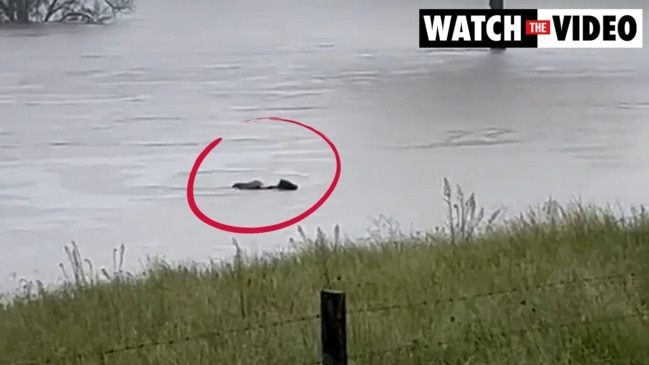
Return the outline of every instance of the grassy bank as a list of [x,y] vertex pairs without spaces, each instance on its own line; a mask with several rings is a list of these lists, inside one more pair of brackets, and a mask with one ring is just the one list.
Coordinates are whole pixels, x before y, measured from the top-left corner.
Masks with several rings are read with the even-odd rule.
[[353,364],[531,364],[649,364],[648,269],[649,221],[643,210],[624,220],[603,209],[575,207],[565,210],[551,206],[473,234],[476,212],[470,199],[460,204],[467,209],[449,208],[450,226],[433,234],[410,235],[356,242],[341,242],[336,233],[297,243],[296,253],[271,257],[246,257],[240,254],[232,264],[216,264],[206,267],[157,263],[139,276],[112,275],[110,283],[88,283],[81,275],[83,265],[74,251],[71,255],[77,281],[59,290],[36,293],[38,298],[18,299],[0,311],[0,363],[23,363],[86,364],[316,364],[319,357],[319,290],[328,287],[347,292],[349,353]]

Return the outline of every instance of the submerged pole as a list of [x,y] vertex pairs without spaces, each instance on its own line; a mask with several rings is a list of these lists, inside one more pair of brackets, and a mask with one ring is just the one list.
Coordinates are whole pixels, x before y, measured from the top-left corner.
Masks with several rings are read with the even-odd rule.
[[[504,0],[489,0],[489,4],[491,9],[494,10],[500,10],[504,9]],[[493,48],[493,47],[490,49],[495,50],[504,50],[507,48],[503,47]]]
[[504,0],[489,0],[489,4],[491,9],[496,10],[500,9],[504,9]]

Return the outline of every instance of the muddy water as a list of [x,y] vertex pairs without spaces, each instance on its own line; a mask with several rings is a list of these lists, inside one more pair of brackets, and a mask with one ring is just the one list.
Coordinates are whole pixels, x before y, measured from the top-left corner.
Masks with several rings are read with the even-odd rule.
[[[265,235],[243,236],[216,231],[194,218],[185,199],[186,178],[196,156],[213,139],[224,136],[224,142],[204,161],[196,182],[197,203],[209,216],[230,224],[265,225],[292,217],[313,204],[327,190],[336,167],[328,146],[309,131],[279,123],[240,124],[241,120],[267,115],[296,119],[318,128],[336,143],[344,163],[340,182],[329,202],[302,223],[309,233],[319,226],[328,231],[338,222],[348,235],[363,235],[381,213],[400,221],[403,228],[430,228],[442,222],[441,187],[443,176],[475,193],[486,208],[505,207],[510,214],[551,197],[565,200],[576,198],[595,203],[641,204],[649,202],[649,147],[649,54],[643,50],[509,50],[501,55],[482,50],[425,51],[417,49],[417,10],[422,7],[484,7],[483,1],[318,1],[279,0],[261,16],[248,13],[259,1],[187,1],[180,5],[172,2],[141,0],[136,15],[106,27],[46,26],[25,29],[0,27],[0,276],[0,289],[16,286],[12,275],[54,281],[60,276],[57,264],[65,259],[63,246],[73,239],[98,266],[110,265],[111,250],[122,242],[127,245],[127,268],[136,269],[147,254],[175,260],[230,256],[234,236],[246,250],[274,250],[283,247],[296,228]],[[224,188],[236,181],[259,179],[271,182],[284,176],[302,186],[297,193],[235,192]],[[525,7],[605,7],[605,1],[527,1]],[[644,1],[617,1],[619,8],[648,8]]]

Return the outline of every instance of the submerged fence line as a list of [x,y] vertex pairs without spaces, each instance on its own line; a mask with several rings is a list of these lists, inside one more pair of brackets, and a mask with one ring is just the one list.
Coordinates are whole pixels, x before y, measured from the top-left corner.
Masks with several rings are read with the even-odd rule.
[[649,276],[649,271],[639,271],[637,272],[612,274],[610,275],[571,279],[567,279],[536,285],[527,285],[519,287],[500,290],[488,291],[480,293],[427,301],[422,301],[411,303],[378,304],[374,306],[370,306],[363,308],[350,310],[346,313],[353,314],[375,312],[387,311],[449,303],[463,302],[469,300],[520,293],[527,291],[533,291],[553,288],[574,285],[582,285],[590,283],[615,281],[627,278],[635,278],[643,276]]
[[[176,338],[144,341],[128,345],[118,346],[98,351],[63,354],[58,356],[8,363],[14,365],[26,365],[53,364],[63,360],[81,359],[89,357],[103,358],[112,354],[139,350],[151,347],[172,345],[177,343],[188,342],[210,338],[228,337],[232,335],[255,331],[261,331],[272,328],[280,328],[287,325],[320,319],[321,331],[321,348],[323,352],[321,363],[325,365],[336,365],[347,364],[346,325],[346,315],[351,314],[358,315],[366,313],[381,312],[447,303],[451,304],[487,298],[497,296],[575,285],[583,285],[592,283],[634,279],[642,276],[649,275],[649,271],[639,271],[626,273],[621,272],[610,275],[568,279],[534,285],[528,285],[500,290],[495,290],[469,295],[412,303],[395,303],[371,305],[347,310],[346,305],[345,293],[341,291],[325,290],[320,291],[320,309],[318,313],[265,323],[251,324],[230,330],[212,331],[183,336]],[[597,319],[589,321],[577,321],[547,326],[535,326],[513,331],[511,332],[527,332],[547,328],[563,327],[621,321],[633,318],[643,318],[649,314],[645,312],[634,312],[620,316],[603,319]],[[411,343],[379,352],[386,353],[418,347],[429,348],[433,345],[423,343],[416,339]],[[348,357],[352,359],[378,355],[371,352],[363,354],[358,354]],[[444,343],[439,341],[436,345],[440,347],[463,342],[455,341]],[[340,356],[346,360],[339,360]]]

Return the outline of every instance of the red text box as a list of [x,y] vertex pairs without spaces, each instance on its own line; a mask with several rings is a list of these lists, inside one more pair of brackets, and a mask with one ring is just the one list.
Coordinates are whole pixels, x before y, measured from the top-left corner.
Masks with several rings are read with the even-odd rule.
[[550,34],[550,20],[527,20],[525,29],[526,35],[543,35]]

